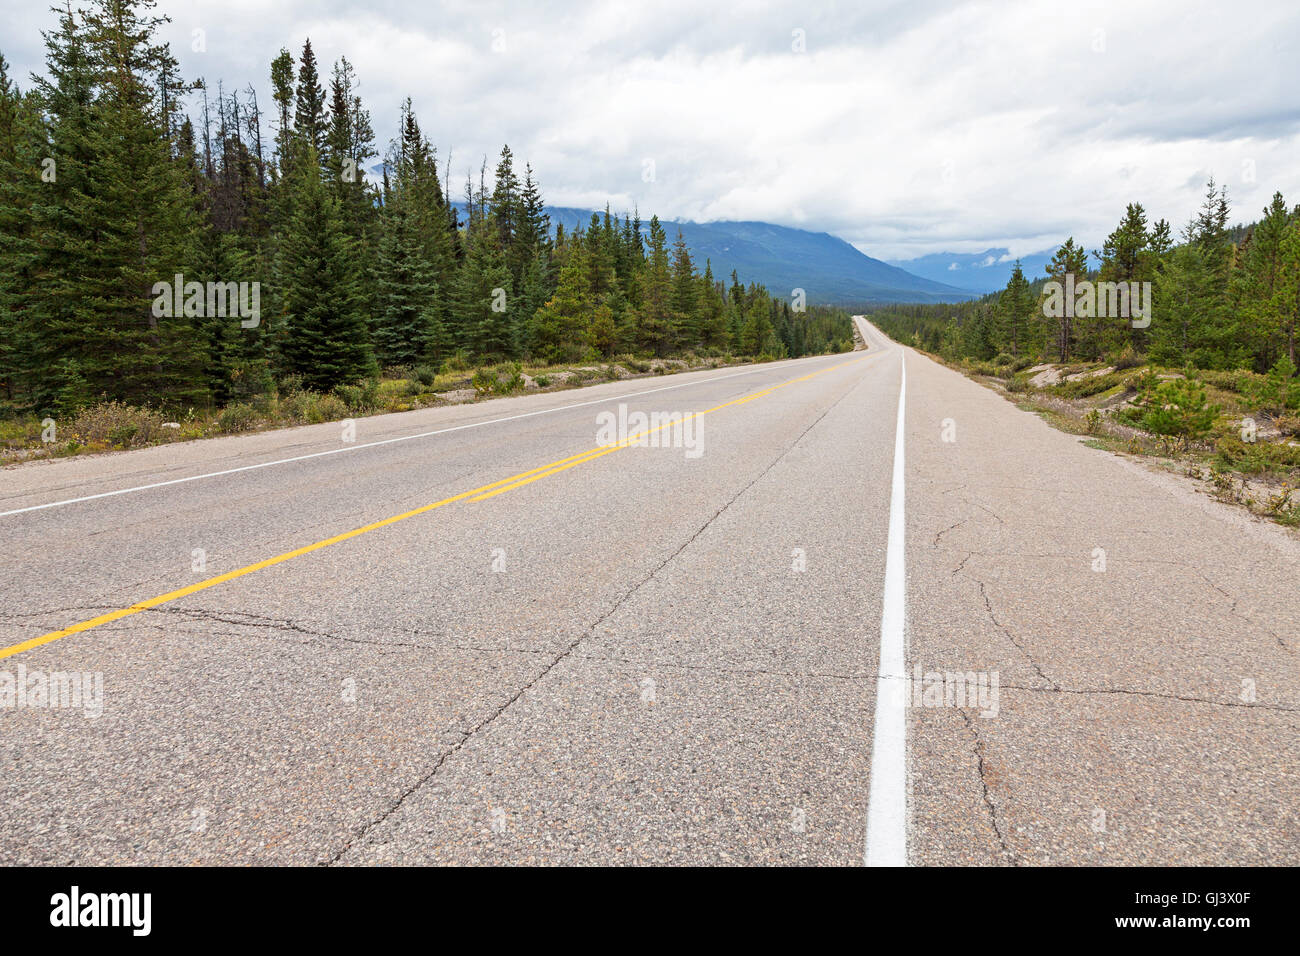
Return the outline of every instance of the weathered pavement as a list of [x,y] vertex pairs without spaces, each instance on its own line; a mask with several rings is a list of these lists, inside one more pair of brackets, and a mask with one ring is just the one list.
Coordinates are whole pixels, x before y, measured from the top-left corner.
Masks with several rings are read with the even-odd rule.
[[[870,351],[359,420],[356,445],[481,422],[488,424],[343,452],[338,424],[13,468],[0,472],[0,512],[320,452],[328,455],[1,517],[0,647],[9,647],[595,448],[599,411],[704,412],[700,457],[679,448],[620,448],[477,501],[467,497],[4,658],[0,671],[102,672],[103,716],[36,707],[0,711],[0,863],[861,863],[865,839],[895,419],[904,352],[867,327]],[[908,714],[911,863],[1300,862],[1296,592],[1300,559],[1292,539],[1163,485],[1136,467],[1081,445],[958,375],[907,351],[907,666],[998,676],[996,716],[976,706],[913,707]]]

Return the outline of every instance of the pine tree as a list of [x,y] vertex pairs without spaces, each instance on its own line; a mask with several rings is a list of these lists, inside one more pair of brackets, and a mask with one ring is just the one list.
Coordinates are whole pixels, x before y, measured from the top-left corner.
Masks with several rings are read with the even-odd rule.
[[1131,281],[1151,277],[1142,273],[1143,255],[1149,243],[1145,211],[1140,203],[1130,203],[1120,224],[1108,237],[1101,252],[1097,254],[1102,263],[1098,278],[1105,281]]
[[739,349],[742,354],[750,356],[774,355],[776,337],[771,318],[769,300],[766,290],[758,287],[746,311],[745,323],[741,329]]
[[1251,349],[1239,316],[1229,308],[1229,281],[1235,253],[1227,228],[1229,212],[1225,189],[1217,189],[1211,178],[1203,205],[1184,231],[1185,243],[1172,252],[1156,285],[1155,312],[1152,329],[1152,358],[1162,363],[1209,368],[1238,367],[1246,361]]
[[271,63],[271,77],[273,96],[277,111],[276,153],[279,166],[283,167],[287,159],[289,151],[289,136],[292,130],[292,125],[295,72],[292,54],[286,49],[282,49]]
[[1205,358],[1209,339],[1207,333],[1215,317],[1212,307],[1215,283],[1203,250],[1195,244],[1185,244],[1173,249],[1156,283],[1150,357],[1157,363],[1177,367],[1196,365],[1198,352]]
[[323,390],[371,377],[377,372],[362,307],[361,276],[355,264],[352,241],[345,230],[339,202],[320,177],[318,156],[305,142],[298,147],[302,153],[294,157],[286,187],[292,191],[291,218],[283,243],[284,325],[279,331],[283,373],[299,375],[308,387]]
[[580,360],[588,345],[585,332],[590,320],[592,305],[589,290],[586,256],[581,244],[573,243],[566,248],[554,294],[530,320],[529,337],[534,358],[547,363]]
[[[1067,284],[1067,276],[1073,276],[1076,283],[1087,277],[1087,253],[1070,237],[1057,250],[1046,268],[1048,279],[1064,286]],[[1059,362],[1068,362],[1075,345],[1076,333],[1073,315],[1067,314],[1073,310],[1063,308],[1061,316],[1049,322],[1048,332]]]
[[1261,372],[1271,367],[1280,349],[1285,351],[1285,341],[1279,341],[1279,327],[1274,298],[1280,280],[1285,280],[1283,246],[1292,218],[1281,193],[1276,192],[1269,206],[1264,208],[1263,217],[1248,234],[1241,251],[1239,266],[1233,272],[1230,293],[1233,311],[1241,317],[1244,331],[1248,333],[1255,356],[1255,368]]
[[1023,273],[1019,260],[1016,260],[1010,280],[998,300],[998,340],[1013,357],[1017,358],[1029,353],[1034,304],[1029,284]]
[[698,347],[701,339],[700,327],[701,323],[697,278],[687,245],[679,228],[673,252],[671,306],[674,346],[679,349],[692,349]]
[[494,186],[490,201],[490,212],[497,230],[497,241],[510,276],[510,290],[513,294],[521,291],[523,274],[531,252],[527,245],[525,214],[520,182],[513,169],[513,155],[508,145],[504,144],[494,173]]
[[319,159],[327,155],[326,146],[327,120],[324,91],[320,81],[316,60],[309,37],[305,42],[300,58],[295,99],[294,130],[311,149]]
[[377,359],[382,366],[415,365],[427,352],[438,353],[444,351],[446,334],[438,304],[438,287],[426,251],[413,205],[414,200],[409,190],[401,189],[392,194],[383,212],[375,272],[377,292],[373,326],[373,340]]
[[377,156],[369,113],[364,107],[356,90],[357,83],[354,69],[345,56],[334,65],[331,83],[331,102],[326,137],[326,165],[329,172],[329,180],[340,200],[346,224],[351,235],[360,243],[370,234],[375,219],[373,196],[367,186],[364,173],[366,161]]
[[34,96],[24,96],[9,78],[7,61],[0,54],[0,391],[8,400],[21,396],[28,401],[36,370],[32,365],[36,328],[28,321],[31,308],[29,291],[33,283],[30,254],[33,247],[32,212],[40,186],[38,156],[42,139],[39,107]]
[[715,349],[725,348],[728,343],[728,331],[725,306],[720,289],[715,280],[712,272],[711,261],[706,259],[706,267],[704,275],[699,279],[699,301],[701,305],[701,315],[700,332],[702,343],[706,348]]
[[100,0],[85,12],[83,25],[65,14],[58,35],[48,37],[52,82],[42,85],[43,103],[49,117],[55,177],[34,208],[38,267],[48,278],[40,289],[43,365],[56,371],[37,403],[48,404],[65,370],[85,384],[81,394],[175,406],[201,402],[206,398],[197,367],[202,358],[193,333],[193,315],[159,315],[152,288],[187,270],[193,221],[180,166],[175,160],[167,130],[173,105],[160,96],[155,79],[178,72],[167,46],[153,40],[163,19],[149,16],[150,0]]
[[26,344],[16,363],[29,403],[41,414],[53,409],[61,392],[82,400],[90,397],[77,368],[82,349],[77,316],[68,308],[82,295],[76,279],[76,261],[70,250],[74,244],[92,240],[93,224],[80,222],[69,207],[70,198],[82,188],[85,168],[93,161],[89,133],[93,118],[94,76],[84,35],[69,6],[59,15],[58,30],[44,33],[47,77],[35,77],[34,103],[46,119],[27,145],[30,152],[18,155],[18,182],[13,192],[15,211],[21,222],[23,208],[30,210],[26,231],[0,233],[5,250],[6,272],[16,274],[8,305],[19,322],[14,338]]
[[473,354],[485,358],[510,358],[516,353],[517,335],[510,309],[511,282],[494,224],[490,218],[475,220],[466,238],[466,256],[457,275],[454,296],[454,309],[463,332],[463,343]]
[[1269,312],[1275,319],[1271,337],[1276,341],[1294,369],[1297,365],[1297,337],[1300,332],[1300,209],[1292,217],[1279,246],[1279,265],[1277,278],[1269,302]]
[[650,222],[650,248],[644,268],[640,271],[639,298],[641,305],[638,311],[635,335],[637,349],[663,356],[671,351],[674,331],[672,321],[672,282],[665,233],[656,216]]

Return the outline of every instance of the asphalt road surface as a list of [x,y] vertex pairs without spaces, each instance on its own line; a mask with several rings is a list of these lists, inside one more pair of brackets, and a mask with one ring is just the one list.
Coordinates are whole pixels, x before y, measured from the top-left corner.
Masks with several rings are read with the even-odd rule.
[[[99,456],[33,463],[0,471],[0,686],[13,705],[0,708],[0,862],[7,864],[860,863],[961,864],[1300,863],[1299,549],[1293,539],[1062,432],[863,325],[869,348],[848,354],[672,376],[357,420],[353,442],[338,423]],[[88,675],[82,707],[51,707],[34,689]],[[703,414],[683,425],[638,424],[635,412]],[[648,426],[655,448],[618,442]]]

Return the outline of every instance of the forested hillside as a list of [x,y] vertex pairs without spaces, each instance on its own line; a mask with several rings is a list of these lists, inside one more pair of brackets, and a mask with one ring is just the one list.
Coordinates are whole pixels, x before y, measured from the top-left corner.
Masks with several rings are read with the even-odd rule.
[[[662,357],[684,353],[779,357],[848,349],[853,336],[846,314],[818,307],[803,313],[735,275],[719,276],[651,218],[647,243],[635,217],[600,214],[579,230],[550,230],[536,176],[504,146],[492,169],[486,161],[464,182],[463,216],[439,159],[408,98],[400,107],[399,134],[381,155],[354,70],[345,57],[326,70],[307,42],[296,56],[285,50],[268,66],[274,102],[260,104],[252,86],[186,82],[168,47],[158,42],[151,1],[95,0],[84,14],[64,10],[46,36],[47,71],[21,90],[0,56],[0,392],[13,410],[64,415],[105,399],[164,408],[215,407],[293,388],[326,392],[374,381],[385,373],[526,359],[535,363],[595,361],[619,354]],[[378,166],[383,177],[368,181],[364,170]]]
[[[1023,365],[1039,359],[1052,362],[1146,360],[1166,367],[1267,372],[1281,360],[1294,369],[1300,320],[1300,206],[1289,208],[1280,193],[1275,194],[1259,222],[1230,228],[1227,191],[1210,182],[1203,205],[1176,243],[1164,219],[1150,225],[1142,204],[1129,204],[1121,222],[1092,256],[1071,238],[1059,248],[1042,276],[1027,277],[1017,265],[1004,291],[967,304],[893,307],[872,317],[888,334],[953,360],[990,361],[1002,353]],[[1067,273],[1079,281],[1151,283],[1151,320],[1145,328],[1110,315],[1045,316],[1043,286],[1050,281],[1064,283]]]

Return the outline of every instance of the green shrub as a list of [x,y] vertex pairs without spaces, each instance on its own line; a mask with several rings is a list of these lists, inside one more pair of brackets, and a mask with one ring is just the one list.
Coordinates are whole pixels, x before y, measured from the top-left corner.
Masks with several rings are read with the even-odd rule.
[[362,410],[363,389],[359,386],[355,385],[339,385],[335,387],[333,394],[339,398],[346,406],[349,410],[356,411]]
[[1296,378],[1296,367],[1285,354],[1279,359],[1265,376],[1256,376],[1243,393],[1250,408],[1278,411],[1286,409],[1300,409],[1300,379]]
[[414,370],[413,374],[416,381],[421,385],[427,387],[432,386],[435,382],[437,374],[437,370],[433,366],[427,365],[418,365]]
[[257,420],[256,413],[252,406],[244,403],[237,403],[228,406],[221,411],[217,422],[219,431],[224,434],[229,434],[247,431],[254,427]]
[[306,416],[308,422],[313,424],[339,420],[347,418],[350,410],[343,400],[333,394],[316,396],[307,409]]
[[1014,357],[1007,353],[999,353],[993,360],[993,365],[1000,367],[1008,366],[1012,365],[1015,361]]
[[1062,397],[1079,399],[1089,397],[1127,383],[1127,378],[1119,373],[1109,373],[1102,375],[1089,375],[1070,381],[1062,381],[1050,387],[1049,392]]
[[1093,408],[1088,411],[1084,417],[1084,424],[1087,434],[1094,435],[1099,431],[1102,423],[1102,417],[1100,412],[1097,408]]
[[1216,443],[1216,462],[1220,467],[1249,474],[1286,473],[1300,468],[1300,447],[1286,444],[1261,441],[1245,442],[1236,434],[1220,437]]
[[302,376],[295,374],[289,374],[281,378],[279,388],[281,395],[288,396],[305,391]]
[[305,422],[309,420],[309,413],[319,396],[315,393],[308,391],[296,391],[285,396],[280,403],[281,414],[290,421],[299,422]]
[[1114,367],[1117,372],[1139,367],[1145,364],[1146,360],[1144,356],[1134,351],[1130,346],[1126,346],[1114,362]]
[[1274,423],[1283,436],[1287,436],[1300,438],[1300,415],[1280,415],[1275,418]]
[[1189,379],[1172,379],[1161,383],[1146,394],[1142,403],[1142,427],[1149,432],[1177,440],[1185,447],[1192,441],[1204,438],[1211,430],[1220,407],[1208,404],[1204,383]]
[[1150,367],[1146,367],[1136,376],[1129,380],[1129,384],[1137,391],[1140,397],[1148,395],[1159,385],[1161,380],[1155,370]]
[[479,396],[484,396],[491,393],[495,382],[495,378],[491,369],[487,368],[479,368],[474,371],[471,380],[471,385]]
[[478,395],[507,395],[522,389],[524,384],[521,364],[517,362],[506,362],[495,366],[476,369],[471,379],[471,383]]
[[141,447],[170,436],[162,426],[164,420],[161,414],[151,409],[134,407],[114,401],[110,401],[83,408],[72,417],[70,435],[82,444],[101,442],[118,447]]

